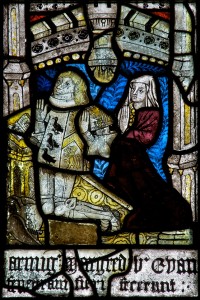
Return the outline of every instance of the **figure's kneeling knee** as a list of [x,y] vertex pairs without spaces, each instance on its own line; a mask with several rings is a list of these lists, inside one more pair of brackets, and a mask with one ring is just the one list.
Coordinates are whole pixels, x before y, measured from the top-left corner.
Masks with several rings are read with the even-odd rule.
[[42,210],[45,215],[48,215],[53,213],[54,211],[54,207],[53,198],[42,198],[41,200]]
[[44,214],[46,215],[51,214],[54,212],[54,208],[53,204],[49,203],[46,203],[42,205],[42,209]]

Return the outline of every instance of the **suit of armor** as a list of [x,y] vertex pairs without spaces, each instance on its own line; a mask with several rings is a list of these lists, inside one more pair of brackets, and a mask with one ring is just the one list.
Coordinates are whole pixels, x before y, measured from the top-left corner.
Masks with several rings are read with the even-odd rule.
[[[36,112],[35,129],[31,137],[31,142],[39,147],[37,159],[40,166],[39,171],[40,193],[41,206],[44,214],[60,216],[72,219],[97,219],[101,221],[101,229],[106,230],[112,222],[112,230],[119,229],[118,215],[114,214],[109,207],[102,206],[98,206],[78,200],[71,196],[77,174],[83,174],[90,170],[90,162],[83,157],[84,147],[84,143],[77,132],[75,125],[75,119],[80,109],[80,106],[85,106],[90,102],[87,93],[87,88],[84,81],[79,75],[72,71],[68,71],[60,74],[55,84],[53,92],[49,99],[49,104],[45,104],[43,99],[38,100],[36,106]],[[82,132],[84,129],[82,124],[82,126]]]

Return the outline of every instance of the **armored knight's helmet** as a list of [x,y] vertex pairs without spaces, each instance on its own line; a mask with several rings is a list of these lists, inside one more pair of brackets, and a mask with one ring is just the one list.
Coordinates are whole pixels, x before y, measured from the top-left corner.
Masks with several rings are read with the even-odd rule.
[[95,106],[93,106],[89,108],[90,118],[90,130],[93,132],[107,127],[113,125],[113,119],[108,115],[97,107]]
[[73,71],[67,71],[62,73],[58,76],[58,77],[56,82],[54,86],[53,92],[50,97],[49,100],[52,105],[56,107],[63,108],[67,108],[76,106],[85,105],[89,103],[89,99],[87,93],[87,86],[84,80],[78,74]]

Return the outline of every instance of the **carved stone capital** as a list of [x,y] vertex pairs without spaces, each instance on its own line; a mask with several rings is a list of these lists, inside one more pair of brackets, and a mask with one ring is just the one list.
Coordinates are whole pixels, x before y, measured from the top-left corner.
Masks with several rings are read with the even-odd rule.
[[[196,150],[195,152],[187,154],[179,155],[174,154],[169,157],[167,163],[169,168],[174,169],[185,169],[193,167],[196,167],[197,163],[198,156],[197,158],[197,156],[198,154]],[[170,173],[171,175],[171,172]]]

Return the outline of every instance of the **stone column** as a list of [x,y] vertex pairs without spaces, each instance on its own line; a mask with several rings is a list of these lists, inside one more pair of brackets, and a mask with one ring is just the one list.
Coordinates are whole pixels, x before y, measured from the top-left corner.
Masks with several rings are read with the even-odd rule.
[[193,151],[195,146],[197,143],[197,106],[194,104],[197,99],[197,88],[196,84],[192,82],[194,75],[194,62],[193,55],[195,52],[195,38],[193,21],[195,18],[195,6],[191,7],[186,4],[178,2],[174,4],[174,54],[172,67],[172,71],[175,76],[173,82],[173,155],[168,160],[168,164],[172,178],[173,185],[191,205],[193,213],[193,220],[196,221],[197,209],[197,151]]
[[26,62],[26,40],[25,7],[25,3],[8,3],[3,6],[4,13],[3,36],[3,45],[4,57],[3,84],[4,104],[3,109],[4,117],[30,104],[29,79],[30,75],[30,71],[28,66]]

